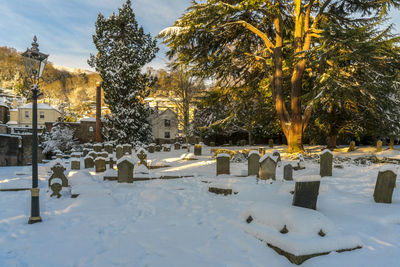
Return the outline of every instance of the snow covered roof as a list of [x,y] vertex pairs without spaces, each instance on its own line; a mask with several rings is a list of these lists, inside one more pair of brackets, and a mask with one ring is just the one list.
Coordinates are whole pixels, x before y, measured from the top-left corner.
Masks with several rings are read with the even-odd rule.
[[81,121],[95,122],[96,120],[96,118],[92,117],[85,117],[80,120]]
[[[55,111],[60,112],[59,110],[55,108],[50,106],[50,105],[43,103],[38,103],[37,106],[38,109],[53,110],[57,110]],[[32,103],[28,103],[28,104],[23,105],[18,108],[22,109],[32,109]]]
[[18,125],[18,122],[16,121],[9,121],[5,124],[12,125]]

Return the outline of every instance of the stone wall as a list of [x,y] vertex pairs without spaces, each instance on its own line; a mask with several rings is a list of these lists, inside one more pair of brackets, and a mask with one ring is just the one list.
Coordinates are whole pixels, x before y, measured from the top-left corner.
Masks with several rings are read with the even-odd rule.
[[46,122],[46,128],[49,133],[53,127],[60,124],[68,126],[74,130],[74,139],[77,139],[79,143],[83,144],[84,143],[90,143],[95,142],[95,125],[96,125],[95,121],[82,121],[78,122],[62,122],[64,123],[58,122],[54,123]]
[[21,146],[20,148],[21,142],[21,138],[22,137],[13,135],[5,134],[0,134],[0,166],[16,166],[21,164]]

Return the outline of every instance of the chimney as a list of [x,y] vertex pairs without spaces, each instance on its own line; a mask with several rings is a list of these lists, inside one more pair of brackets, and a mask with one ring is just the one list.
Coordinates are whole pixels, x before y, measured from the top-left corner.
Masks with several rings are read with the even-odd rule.
[[100,143],[101,141],[102,143],[101,126],[101,86],[100,82],[97,82],[96,85],[96,142]]

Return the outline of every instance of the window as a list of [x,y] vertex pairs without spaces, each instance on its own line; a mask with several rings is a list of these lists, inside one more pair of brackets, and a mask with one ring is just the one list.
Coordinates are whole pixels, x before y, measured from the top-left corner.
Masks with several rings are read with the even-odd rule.
[[164,126],[166,127],[170,127],[171,125],[171,121],[167,119],[165,119],[164,122]]
[[88,132],[93,132],[94,131],[93,126],[90,126],[88,130],[90,131]]
[[44,119],[45,117],[45,115],[43,111],[41,111],[40,114],[40,119]]
[[165,132],[164,134],[164,138],[169,139],[170,137],[170,132]]
[[25,111],[25,118],[29,118],[29,111]]

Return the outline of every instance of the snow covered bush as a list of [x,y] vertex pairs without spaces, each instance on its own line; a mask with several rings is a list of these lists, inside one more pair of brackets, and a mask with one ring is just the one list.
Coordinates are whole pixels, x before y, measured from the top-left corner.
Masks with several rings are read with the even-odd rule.
[[43,146],[43,154],[49,155],[50,154],[55,154],[57,150],[58,151],[64,152],[68,150],[71,150],[76,143],[76,142],[73,138],[74,130],[70,128],[67,126],[62,126],[58,125],[53,127],[49,133],[44,134],[42,146]]

